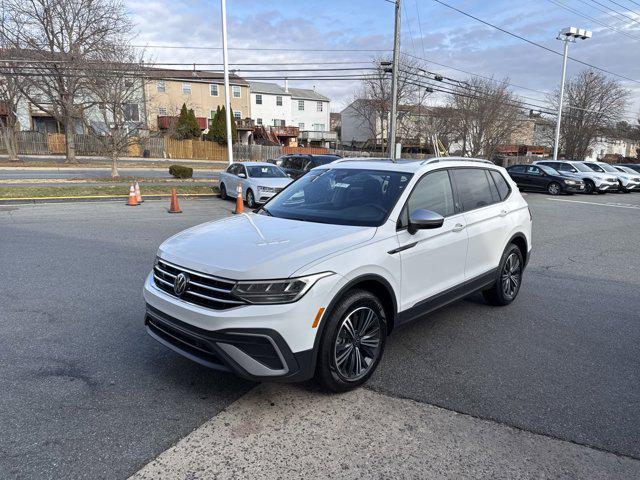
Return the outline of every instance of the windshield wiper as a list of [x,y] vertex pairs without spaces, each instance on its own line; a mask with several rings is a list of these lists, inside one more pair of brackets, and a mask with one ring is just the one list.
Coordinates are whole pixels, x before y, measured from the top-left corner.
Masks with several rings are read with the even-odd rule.
[[266,207],[262,206],[261,208],[260,206],[259,212],[263,211],[264,212],[269,216],[273,216],[273,215]]

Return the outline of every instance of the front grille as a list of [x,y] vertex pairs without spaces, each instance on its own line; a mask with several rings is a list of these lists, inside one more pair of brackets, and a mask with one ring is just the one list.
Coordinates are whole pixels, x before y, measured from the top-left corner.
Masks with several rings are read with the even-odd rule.
[[247,303],[232,295],[231,291],[235,285],[234,281],[204,274],[185,269],[169,263],[163,260],[159,260],[154,268],[154,281],[156,286],[165,292],[177,298],[174,289],[174,282],[177,275],[183,273],[188,276],[189,280],[185,291],[179,298],[194,304],[217,310],[223,310],[246,304]]
[[616,179],[614,178],[608,178],[607,180],[610,182],[616,182]]

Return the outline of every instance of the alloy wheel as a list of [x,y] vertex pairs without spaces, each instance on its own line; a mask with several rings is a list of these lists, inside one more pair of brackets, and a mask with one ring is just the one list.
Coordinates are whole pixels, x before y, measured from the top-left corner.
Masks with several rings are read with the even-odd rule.
[[551,183],[548,188],[548,192],[552,195],[558,195],[560,192],[560,187],[559,185],[555,183]]
[[381,342],[381,324],[379,316],[369,307],[359,307],[349,313],[340,324],[334,346],[334,365],[340,375],[347,380],[352,381],[358,380],[366,375],[375,363],[380,354]]
[[503,294],[508,298],[511,299],[517,294],[521,281],[522,273],[521,261],[519,256],[514,251],[507,257],[501,273],[501,282]]

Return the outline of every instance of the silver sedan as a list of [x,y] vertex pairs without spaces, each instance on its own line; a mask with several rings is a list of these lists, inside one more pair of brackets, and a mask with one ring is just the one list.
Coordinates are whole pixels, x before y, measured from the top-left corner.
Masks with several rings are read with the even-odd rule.
[[238,162],[229,166],[226,171],[220,173],[220,195],[223,199],[228,197],[237,198],[237,192],[239,185],[242,189],[242,194],[249,208],[254,208],[259,204],[263,204],[286,187],[292,180],[280,167],[266,162]]

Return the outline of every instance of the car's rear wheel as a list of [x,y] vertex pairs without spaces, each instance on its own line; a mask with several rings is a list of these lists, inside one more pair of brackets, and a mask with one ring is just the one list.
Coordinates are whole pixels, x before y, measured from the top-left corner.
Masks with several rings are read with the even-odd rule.
[[490,289],[483,291],[483,295],[485,299],[489,304],[497,306],[502,306],[510,304],[517,297],[522,281],[522,277],[524,266],[523,256],[518,246],[514,244],[510,244],[504,252],[499,266],[496,280],[494,284]]
[[224,183],[221,183],[220,186],[220,197],[222,200],[226,200],[227,198],[227,194],[226,187]]
[[248,207],[251,208],[255,208],[256,206],[255,198],[254,194],[250,188],[247,192],[247,196],[246,201]]
[[556,182],[550,182],[547,188],[548,193],[552,195],[558,195],[560,194],[562,190],[560,184]]
[[316,380],[328,389],[337,392],[348,391],[365,383],[375,370],[383,353],[386,337],[386,317],[384,307],[376,296],[366,290],[352,290],[337,303],[325,321],[327,322],[322,335],[316,370]]

